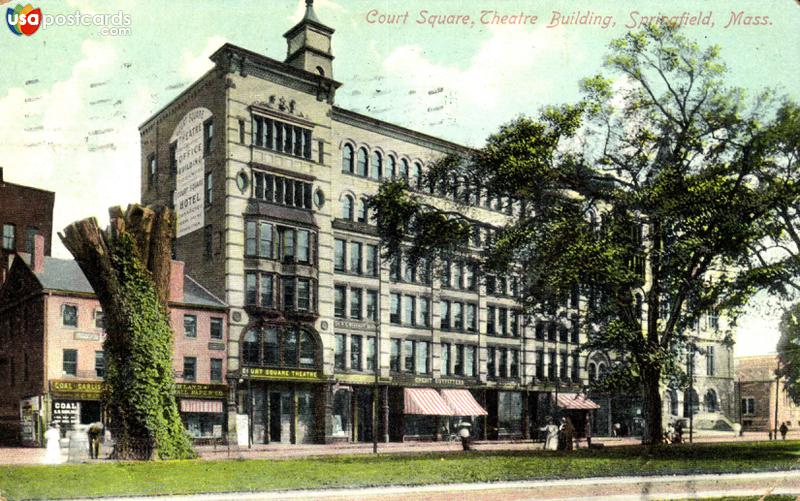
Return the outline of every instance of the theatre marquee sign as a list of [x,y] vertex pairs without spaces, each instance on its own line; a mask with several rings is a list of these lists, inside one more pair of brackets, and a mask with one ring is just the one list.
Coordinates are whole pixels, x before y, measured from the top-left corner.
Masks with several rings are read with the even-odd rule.
[[251,379],[272,380],[311,381],[325,381],[328,379],[318,370],[286,369],[275,369],[255,367],[245,367],[241,369],[241,375]]

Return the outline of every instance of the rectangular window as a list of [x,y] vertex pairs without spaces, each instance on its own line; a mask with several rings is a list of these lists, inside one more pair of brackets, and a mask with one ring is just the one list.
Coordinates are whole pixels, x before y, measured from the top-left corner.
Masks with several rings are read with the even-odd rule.
[[337,285],[335,288],[335,294],[334,311],[335,317],[340,318],[345,318],[346,314],[346,286]]
[[297,230],[297,261],[303,263],[308,263],[310,260],[310,232],[306,230]]
[[366,337],[366,370],[374,371],[376,367],[376,339],[373,335],[373,337]]
[[580,327],[579,316],[575,315],[571,317],[571,332],[570,341],[575,344],[579,344],[580,332]]
[[350,265],[349,270],[351,273],[360,274],[361,272],[361,255],[362,243],[352,242],[350,244]]
[[391,343],[390,350],[390,370],[393,372],[400,372],[400,353],[401,339],[391,339],[390,342]]
[[169,162],[170,172],[173,176],[177,175],[177,142],[169,144]]
[[342,334],[335,334],[335,357],[334,361],[335,369],[344,370],[345,368],[345,351],[346,335]]
[[544,340],[544,334],[545,328],[543,323],[538,321],[535,325],[535,339],[538,340]]
[[474,264],[467,264],[465,270],[465,288],[471,291],[476,291],[476,279],[477,273],[476,268]]
[[195,315],[189,315],[185,314],[183,318],[184,329],[184,333],[185,337],[189,337],[193,338],[197,337],[197,319]]
[[452,328],[455,330],[463,330],[463,304],[458,302],[452,302]]
[[63,374],[69,376],[77,376],[78,353],[77,350],[71,349],[64,349],[62,356],[62,366]]
[[148,183],[149,188],[155,188],[157,181],[157,162],[155,154],[152,154],[147,157]]
[[440,329],[445,330],[450,330],[450,301],[444,300],[440,300]]
[[25,238],[25,252],[26,252],[32,255],[35,251],[35,237],[40,233],[34,228],[27,228]]
[[396,293],[390,293],[390,323],[397,324],[401,324],[400,309],[400,295]]
[[419,298],[419,325],[426,327],[430,327],[430,302],[428,298]]
[[219,317],[211,317],[210,322],[210,338],[213,340],[219,340],[223,339],[223,319]]
[[245,298],[246,304],[251,305],[256,305],[258,296],[257,281],[257,273],[248,272],[245,276]]
[[215,382],[222,382],[222,359],[218,358],[210,358],[210,381]]
[[105,369],[104,351],[95,351],[95,370],[96,376],[101,378],[104,377]]
[[715,346],[708,346],[706,350],[706,371],[708,376],[715,376]]
[[548,376],[549,379],[554,381],[557,377],[557,353],[554,351],[549,352]]
[[390,263],[389,269],[390,279],[393,281],[400,281],[400,270],[401,268],[400,263],[400,259],[394,257]]
[[95,328],[101,330],[105,329],[105,320],[104,313],[102,309],[94,309],[94,318]]
[[412,340],[404,340],[404,371],[413,373],[415,370],[414,364],[415,360],[415,342]]
[[580,357],[579,353],[574,352],[572,355],[571,376],[572,381],[575,382],[579,381],[579,377]]
[[362,319],[362,289],[358,288],[350,288],[350,318],[357,319]]
[[260,306],[267,308],[273,308],[273,299],[274,295],[273,291],[274,287],[274,278],[272,274],[261,273],[260,278]]
[[495,334],[496,328],[496,308],[493,306],[487,306],[487,334]]
[[756,411],[755,404],[755,397],[746,397],[741,399],[741,411],[743,415],[754,415]]
[[272,253],[273,249],[273,226],[270,224],[262,221],[259,226],[259,250],[258,255],[262,257],[271,258],[273,257]]
[[468,332],[477,332],[477,305],[468,303],[466,306],[466,323],[465,327]]
[[440,371],[443,376],[451,375],[450,358],[451,343],[441,343],[441,364]]
[[496,277],[493,275],[487,275],[485,279],[486,287],[486,293],[489,294],[494,294],[496,289]]
[[544,351],[536,351],[535,356],[535,368],[536,378],[543,381],[545,372],[544,365]]
[[76,305],[72,305],[64,304],[62,307],[62,325],[66,327],[78,327],[78,308]]
[[214,126],[213,119],[209,119],[203,124],[204,128],[204,153],[207,154],[213,151],[214,143]]
[[378,295],[377,291],[371,290],[366,290],[366,317],[368,320],[377,321],[378,317]]
[[257,225],[255,221],[247,221],[245,224],[245,256],[255,256],[257,248],[256,245],[257,239],[257,235],[256,231]]
[[195,381],[196,377],[196,357],[184,357],[183,370],[183,377],[184,381]]
[[499,377],[504,378],[508,377],[507,369],[508,365],[508,348],[499,348],[499,359],[498,366],[499,369],[498,373]]
[[415,296],[406,295],[404,298],[403,309],[403,324],[408,325],[415,325]]
[[417,341],[415,344],[415,368],[417,374],[430,374],[430,364],[429,351],[430,343],[427,341]]
[[345,269],[345,240],[336,239],[335,242],[334,270],[343,272]]
[[552,321],[548,323],[548,341],[556,341],[557,325],[556,323]]
[[508,336],[508,320],[507,322],[508,314],[508,310],[505,308],[498,308],[498,321],[500,334],[504,336]]
[[311,311],[311,294],[310,279],[304,278],[298,278],[297,285],[297,293],[298,309],[300,310]]
[[520,316],[518,312],[512,311],[510,314],[511,332],[512,337],[519,337],[519,322]]
[[487,347],[487,375],[490,377],[497,377],[496,366],[496,349],[493,347]]
[[208,172],[205,176],[205,205],[207,206],[213,204],[213,172]]
[[559,341],[562,343],[566,343],[568,342],[569,332],[567,326],[563,325],[559,325],[558,327],[559,335]]
[[294,260],[295,254],[295,250],[294,229],[290,228],[279,227],[278,230],[281,248],[281,258],[285,261],[290,262]]
[[416,272],[415,265],[407,259],[403,259],[403,281],[411,283],[416,281]]
[[467,377],[474,377],[476,374],[476,346],[465,346],[464,361],[464,375]]
[[519,351],[513,348],[510,352],[510,377],[515,378],[519,377]]
[[451,281],[451,262],[448,260],[442,263],[442,271],[440,279],[441,283],[441,287],[445,288],[446,287],[450,287]]
[[351,370],[362,370],[362,364],[361,360],[362,350],[362,336],[358,335],[351,335]]
[[465,376],[464,369],[464,345],[456,345],[454,372],[456,375]]
[[567,352],[562,352],[561,355],[560,373],[560,377],[562,380],[566,380],[568,376],[568,362],[569,358]]
[[377,247],[376,245],[367,244],[365,250],[365,260],[364,273],[370,276],[377,276],[377,266],[378,262]]
[[453,263],[452,267],[451,280],[451,286],[456,289],[462,288],[463,271],[461,263]]

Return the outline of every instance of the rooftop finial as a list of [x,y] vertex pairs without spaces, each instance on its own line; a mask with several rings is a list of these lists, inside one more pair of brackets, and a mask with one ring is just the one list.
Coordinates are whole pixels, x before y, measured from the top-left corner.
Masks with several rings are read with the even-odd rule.
[[313,0],[306,0],[306,10],[304,18],[305,20],[309,20],[315,22],[320,23],[320,22],[315,13],[313,7]]

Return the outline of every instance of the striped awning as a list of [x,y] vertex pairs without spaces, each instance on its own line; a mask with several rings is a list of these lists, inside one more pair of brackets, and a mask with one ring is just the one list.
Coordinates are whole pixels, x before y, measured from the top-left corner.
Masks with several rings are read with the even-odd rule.
[[404,414],[449,416],[454,415],[452,410],[435,389],[429,388],[404,388]]
[[188,413],[223,413],[223,402],[220,400],[210,400],[188,399],[182,399],[180,402],[180,411]]
[[465,389],[443,389],[441,392],[443,398],[448,405],[452,408],[454,415],[461,416],[475,416],[488,415],[488,413],[475,399],[469,390]]
[[586,410],[591,410],[600,408],[600,406],[582,394],[566,393],[562,393],[558,395],[557,400],[558,406],[565,409]]

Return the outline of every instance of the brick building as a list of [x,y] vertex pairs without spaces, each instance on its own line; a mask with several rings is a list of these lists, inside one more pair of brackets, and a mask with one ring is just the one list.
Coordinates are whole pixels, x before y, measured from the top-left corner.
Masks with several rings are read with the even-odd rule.
[[743,432],[757,432],[767,434],[776,429],[776,410],[777,412],[777,428],[784,422],[789,426],[790,434],[800,429],[800,406],[794,403],[783,388],[783,381],[779,382],[775,375],[779,363],[776,355],[736,357],[736,383],[740,404],[741,423]]
[[7,270],[6,264],[9,255],[14,252],[32,252],[35,235],[42,235],[44,239],[44,252],[48,257],[51,253],[52,222],[55,194],[52,192],[11,183],[4,180],[2,167],[0,167],[0,257],[3,263],[0,267],[0,285],[4,281]]
[[[42,427],[53,421],[59,422],[64,433],[76,424],[87,424],[101,419],[100,390],[105,367],[102,344],[104,339],[103,313],[90,285],[75,261],[44,256],[44,237],[36,236],[33,254],[18,254],[13,259],[7,280],[0,289],[0,426],[5,440],[18,439],[24,444],[33,445],[41,441]],[[180,411],[188,430],[196,438],[221,437],[225,428],[225,405],[228,392],[224,379],[226,371],[227,321],[227,306],[185,273],[182,262],[173,262],[170,289],[170,323],[175,333],[174,362]]]

